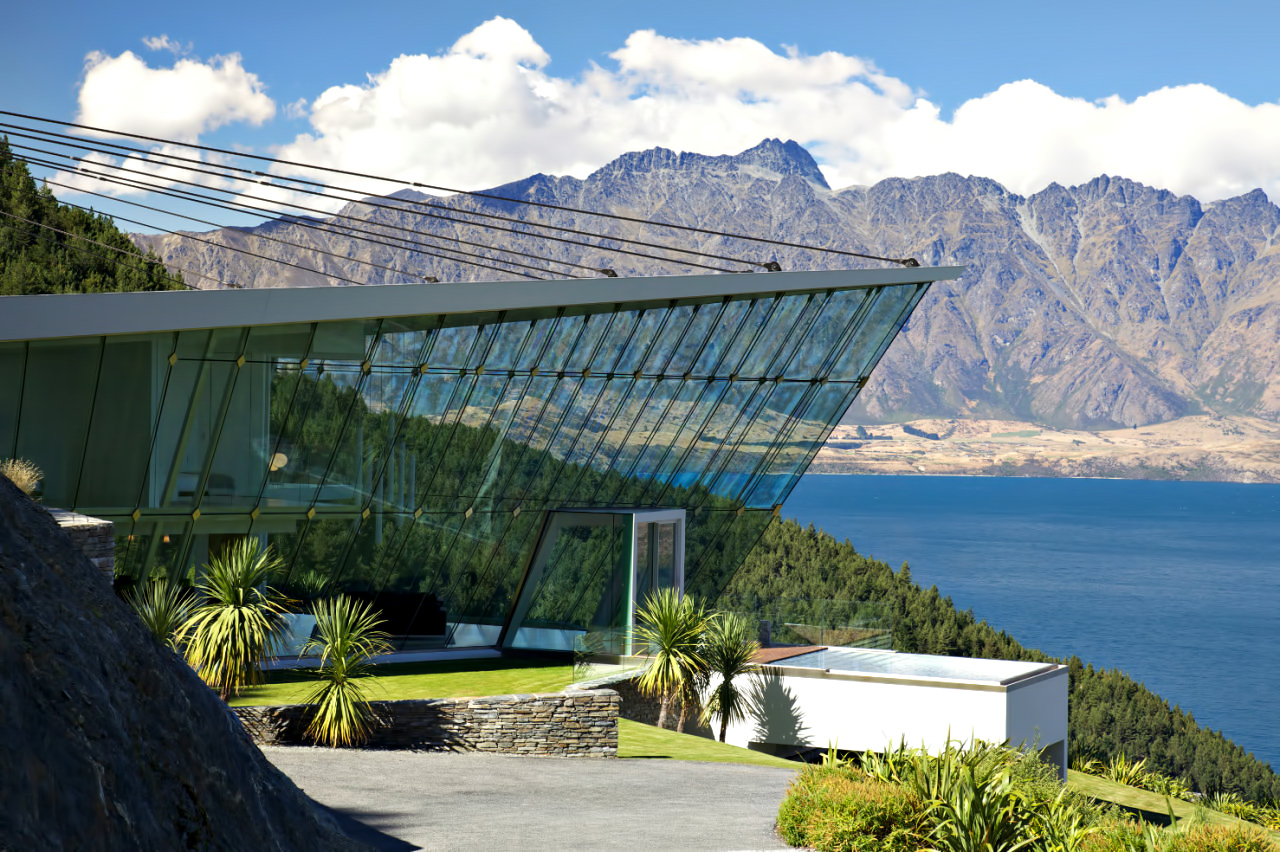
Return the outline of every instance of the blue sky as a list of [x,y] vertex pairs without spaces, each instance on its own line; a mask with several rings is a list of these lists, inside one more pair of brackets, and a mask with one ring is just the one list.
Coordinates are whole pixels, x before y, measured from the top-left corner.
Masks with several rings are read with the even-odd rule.
[[[468,187],[488,186],[538,171],[582,176],[624,151],[656,145],[715,154],[741,150],[767,136],[794,138],[812,150],[834,186],[950,170],[993,177],[1018,192],[1034,192],[1053,180],[1075,184],[1105,171],[1212,200],[1262,186],[1274,200],[1280,195],[1280,64],[1274,56],[1280,4],[924,2],[696,3],[481,3],[471,3],[73,3],[52,7],[26,3],[8,12],[0,41],[1,108],[291,157],[300,160]],[[181,63],[185,74],[161,77]]]

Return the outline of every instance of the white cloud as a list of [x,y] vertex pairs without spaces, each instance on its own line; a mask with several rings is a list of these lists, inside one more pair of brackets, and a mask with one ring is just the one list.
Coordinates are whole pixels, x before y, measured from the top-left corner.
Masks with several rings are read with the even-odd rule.
[[195,141],[202,133],[232,122],[245,122],[259,126],[275,114],[275,106],[258,77],[243,68],[239,55],[219,56],[204,62],[194,59],[178,59],[171,68],[152,68],[130,50],[114,57],[96,51],[86,57],[85,72],[79,95],[78,123],[185,141]]
[[190,42],[184,45],[172,39],[167,34],[163,34],[157,37],[153,36],[143,37],[142,42],[149,50],[157,51],[162,50],[168,51],[177,56],[186,54],[190,52],[193,46]]
[[299,136],[280,150],[282,158],[439,184],[479,188],[541,172],[583,176],[623,152],[655,146],[712,154],[738,152],[768,137],[794,138],[813,151],[834,187],[949,171],[993,177],[1018,192],[1034,192],[1052,181],[1073,184],[1106,172],[1211,200],[1261,187],[1280,199],[1280,104],[1246,105],[1209,87],[1196,85],[1164,89],[1130,101],[1114,98],[1095,103],[1067,97],[1029,80],[1011,83],[962,105],[949,119],[902,80],[885,75],[868,60],[832,52],[810,56],[793,47],[777,52],[749,38],[687,41],[639,30],[610,55],[611,67],[594,66],[573,78],[547,74],[550,58],[525,29],[509,19],[495,18],[462,37],[443,55],[402,55],[363,83],[332,87],[309,103],[310,133]]

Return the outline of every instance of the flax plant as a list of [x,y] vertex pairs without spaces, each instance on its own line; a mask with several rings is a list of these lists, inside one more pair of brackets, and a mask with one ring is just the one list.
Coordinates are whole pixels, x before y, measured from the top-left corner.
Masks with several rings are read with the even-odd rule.
[[642,693],[660,698],[658,727],[665,727],[673,699],[682,692],[686,684],[697,679],[707,666],[701,648],[702,637],[708,625],[708,616],[704,607],[690,595],[682,595],[673,588],[662,588],[650,594],[636,614],[635,637],[639,645],[648,647],[650,657],[649,665],[638,680],[638,686]]
[[262,551],[256,538],[246,538],[231,544],[205,566],[205,573],[195,587],[204,598],[178,635],[177,642],[185,642],[185,657],[205,682],[215,689],[223,699],[239,694],[243,687],[261,683],[260,663],[267,651],[287,633],[287,598],[267,584],[283,566],[282,560],[268,547]]
[[180,651],[179,635],[195,609],[195,601],[191,591],[167,580],[163,579],[148,583],[136,591],[125,595],[125,600],[138,616],[146,628],[164,645],[174,651]]
[[391,650],[387,634],[377,629],[383,622],[368,603],[341,596],[316,602],[312,607],[316,618],[316,638],[309,640],[303,651],[304,656],[318,650],[322,660],[318,673],[320,680],[305,701],[317,706],[306,731],[307,736],[319,743],[333,747],[352,747],[366,742],[377,719],[368,702],[367,686],[375,679],[369,673],[368,659]]
[[739,678],[753,669],[753,659],[760,646],[752,634],[752,623],[745,617],[736,613],[722,613],[711,619],[705,638],[705,656],[709,673],[720,678],[718,684],[712,689],[702,715],[703,724],[708,724],[714,719],[719,720],[719,741],[725,742],[728,724],[746,719],[748,700],[739,685]]

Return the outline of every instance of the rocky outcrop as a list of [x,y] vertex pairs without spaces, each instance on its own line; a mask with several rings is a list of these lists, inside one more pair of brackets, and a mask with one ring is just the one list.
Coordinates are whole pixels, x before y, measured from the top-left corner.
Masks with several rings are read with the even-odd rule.
[[343,850],[365,848],[347,838],[330,818],[260,754],[231,712],[179,658],[156,642],[111,591],[108,579],[79,552],[47,513],[0,476],[0,672],[0,751],[4,756],[0,788],[0,849],[153,850],[204,849],[253,850]]
[[[1280,421],[1280,211],[1259,191],[1209,205],[1118,177],[1102,176],[1077,187],[1050,186],[1025,198],[986,178],[944,174],[831,190],[811,156],[796,143],[768,140],[738,155],[714,157],[656,149],[624,155],[583,180],[539,175],[491,191],[498,195],[892,257],[915,257],[927,265],[965,264],[964,278],[933,288],[873,375],[847,420],[862,423],[930,417],[1013,419],[1078,430],[1140,425],[1196,414],[1245,415]],[[315,272],[269,263],[175,236],[138,238],[169,262],[248,287],[347,282],[405,283],[431,276],[445,281],[514,278],[517,275],[278,222],[255,230],[214,232],[210,239],[298,263]],[[507,231],[485,230],[434,217],[468,209],[496,213],[530,223],[550,221],[595,233],[659,240],[759,262],[777,259],[784,269],[846,268],[858,260],[474,198],[439,199],[404,190],[390,209],[351,203],[343,214],[443,238],[460,237],[633,275],[669,274],[681,268],[580,245],[539,240],[518,222]],[[323,246],[337,256],[306,252],[257,238],[265,233],[305,246]],[[552,264],[545,277],[583,272]],[[355,261],[395,267],[399,273]],[[384,229],[387,240],[404,232]]]

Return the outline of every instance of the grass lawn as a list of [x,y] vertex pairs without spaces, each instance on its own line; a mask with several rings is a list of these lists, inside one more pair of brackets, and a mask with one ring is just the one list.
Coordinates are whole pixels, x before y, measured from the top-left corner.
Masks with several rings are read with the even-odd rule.
[[[1076,771],[1068,770],[1068,785],[1073,789],[1099,801],[1112,802],[1125,808],[1143,812],[1144,816],[1154,821],[1166,821],[1169,807],[1165,796]],[[1260,829],[1256,824],[1240,820],[1232,816],[1204,808],[1199,808],[1193,803],[1173,798],[1172,802],[1174,814],[1179,820],[1191,818],[1196,811],[1200,810],[1209,824]],[[1273,841],[1280,844],[1280,832],[1270,831],[1270,835]]]
[[[398,700],[428,698],[448,698],[561,691],[573,681],[573,666],[562,662],[533,659],[483,659],[434,662],[386,664],[375,667],[379,679],[371,686],[370,697],[374,700]],[[299,703],[316,681],[310,670],[294,669],[267,673],[267,684],[249,690],[228,702],[233,706],[254,706]]]
[[697,736],[679,733],[624,719],[619,719],[619,757],[641,759],[669,759],[714,762],[727,762],[780,767],[799,770],[802,764]]

